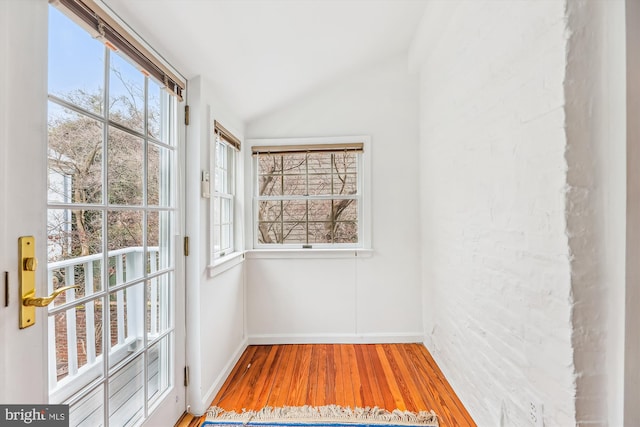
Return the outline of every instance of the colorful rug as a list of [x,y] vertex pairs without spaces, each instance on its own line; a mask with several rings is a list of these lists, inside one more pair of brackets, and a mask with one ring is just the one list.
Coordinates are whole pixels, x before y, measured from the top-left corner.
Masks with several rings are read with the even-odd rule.
[[296,407],[287,406],[274,408],[266,407],[258,411],[244,411],[240,413],[233,411],[228,412],[216,406],[209,408],[206,420],[201,426],[227,427],[240,426],[273,427],[281,426],[290,427],[343,427],[363,426],[382,427],[387,426],[438,427],[437,415],[432,411],[423,411],[416,413],[405,411],[395,410],[391,412],[376,407],[372,408],[346,408],[335,405],[315,407],[308,406]]

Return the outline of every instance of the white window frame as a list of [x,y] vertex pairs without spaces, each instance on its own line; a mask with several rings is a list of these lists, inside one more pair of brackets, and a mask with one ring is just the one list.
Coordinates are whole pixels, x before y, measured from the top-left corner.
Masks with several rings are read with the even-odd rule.
[[[240,169],[241,152],[214,132],[211,146],[210,165],[211,177],[210,220],[210,260],[208,269],[209,277],[213,277],[229,269],[243,261],[243,254],[242,245],[238,238],[241,233],[240,227],[241,223],[238,216],[238,181]],[[230,200],[230,210],[229,214],[230,228],[230,247],[223,251],[216,251],[215,244],[215,207],[215,202],[217,197]],[[233,155],[227,159],[227,178],[230,184],[229,187],[230,193],[218,192],[216,184],[217,152],[217,144],[223,144],[228,152]]]
[[251,166],[246,173],[245,177],[253,186],[246,204],[252,206],[252,214],[247,225],[248,235],[251,242],[251,247],[255,250],[272,252],[297,250],[317,252],[321,252],[341,250],[350,251],[354,249],[371,249],[372,238],[371,231],[371,145],[371,140],[369,136],[361,135],[357,136],[350,136],[305,138],[252,139],[245,142],[251,147],[270,146],[336,144],[341,144],[359,142],[363,142],[363,151],[358,157],[358,193],[356,197],[358,201],[358,242],[353,244],[349,243],[315,243],[308,245],[299,243],[291,244],[266,244],[258,242],[258,180],[257,159],[252,154],[252,150],[246,150],[245,159],[246,164]]
[[[220,199],[220,218],[215,218],[215,209],[212,207],[212,222],[213,262],[235,252],[235,223],[234,219],[235,209],[236,179],[235,175],[236,167],[236,150],[222,138],[217,134],[214,141],[213,154],[213,206],[215,206],[217,200]],[[222,231],[224,224],[229,226],[229,243],[228,247],[216,249],[215,244],[215,227],[219,227],[220,242],[222,242]],[[225,173],[228,184],[228,192],[218,191],[218,184],[217,179],[219,170]],[[226,169],[220,168],[218,164],[218,147],[223,146],[226,153]],[[222,208],[222,199],[229,202],[228,222],[222,220],[223,215]]]

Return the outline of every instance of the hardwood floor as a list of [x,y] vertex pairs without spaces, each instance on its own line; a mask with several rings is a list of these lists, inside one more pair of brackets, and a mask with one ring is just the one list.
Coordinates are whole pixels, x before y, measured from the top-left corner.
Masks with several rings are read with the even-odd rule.
[[[415,411],[432,409],[438,414],[440,426],[475,426],[475,424],[425,347],[420,344],[367,344],[361,345],[311,344],[297,345],[249,346],[243,354],[212,403],[227,410],[259,409],[265,406],[297,406],[308,405],[317,406],[333,404],[354,407],[376,406],[390,410],[397,409]],[[185,415],[177,422],[176,427],[197,427],[205,418]]]

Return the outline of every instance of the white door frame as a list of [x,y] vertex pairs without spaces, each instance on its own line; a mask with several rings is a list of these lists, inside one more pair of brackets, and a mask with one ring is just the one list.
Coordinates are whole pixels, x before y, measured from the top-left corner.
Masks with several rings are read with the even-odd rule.
[[43,309],[37,309],[36,325],[23,330],[18,329],[18,310],[19,304],[17,275],[18,259],[17,254],[18,236],[33,235],[36,239],[36,255],[41,262],[36,274],[36,291],[40,296],[46,292],[46,197],[47,91],[47,28],[48,4],[46,0],[25,1],[17,0],[2,0],[0,4],[0,26],[1,30],[0,55],[4,59],[0,76],[0,142],[3,166],[0,170],[0,216],[2,220],[0,236],[0,269],[2,294],[4,294],[4,271],[10,272],[10,307],[4,307],[4,295],[0,304],[0,324],[2,343],[0,352],[1,368],[0,403],[45,403],[48,399],[46,350],[47,316]]

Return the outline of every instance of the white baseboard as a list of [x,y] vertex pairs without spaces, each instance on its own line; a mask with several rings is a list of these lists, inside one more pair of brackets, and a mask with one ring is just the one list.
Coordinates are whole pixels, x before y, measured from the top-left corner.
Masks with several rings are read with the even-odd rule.
[[250,335],[248,341],[250,345],[300,344],[366,344],[389,343],[421,343],[424,339],[423,333],[419,332],[412,333],[371,334],[284,334],[280,335],[276,334],[270,334]]
[[238,347],[229,361],[204,396],[202,401],[203,407],[208,408],[216,394],[219,392],[227,378],[230,374],[249,344],[248,340],[245,338]]

